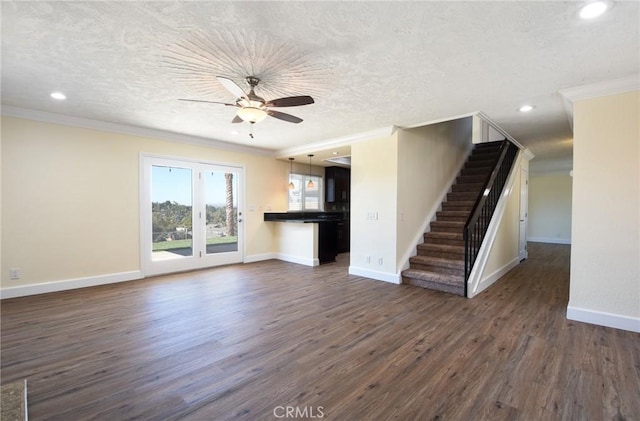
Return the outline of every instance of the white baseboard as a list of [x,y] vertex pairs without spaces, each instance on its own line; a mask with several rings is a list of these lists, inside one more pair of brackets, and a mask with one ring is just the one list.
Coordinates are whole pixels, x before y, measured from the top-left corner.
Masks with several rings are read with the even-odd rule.
[[308,258],[299,256],[291,255],[280,253],[276,253],[276,259],[288,262],[300,264],[308,266],[319,266],[319,258]]
[[489,287],[506,274],[512,269],[519,264],[520,260],[520,256],[518,256],[500,268],[488,275],[482,278],[479,283],[478,288],[473,294],[475,296]]
[[540,237],[527,237],[527,241],[530,242],[544,243],[557,244],[571,244],[571,239],[554,238]]
[[4,299],[62,291],[101,285],[128,281],[140,279],[144,277],[141,270],[125,272],[64,280],[41,283],[37,284],[17,285],[0,289],[0,298]]
[[247,256],[246,255],[242,263],[250,263],[268,260],[274,259],[278,259],[278,254],[276,253],[264,253],[262,254],[258,254]]
[[399,274],[384,272],[377,271],[353,266],[349,266],[349,274],[387,282],[397,284],[401,284],[401,277]]
[[596,325],[620,329],[640,333],[640,317],[632,317],[623,315],[604,312],[568,306],[567,309],[567,319]]

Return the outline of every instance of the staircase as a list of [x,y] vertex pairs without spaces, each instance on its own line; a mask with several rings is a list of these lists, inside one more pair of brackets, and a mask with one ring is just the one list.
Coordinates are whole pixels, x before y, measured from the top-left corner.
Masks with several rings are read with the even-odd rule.
[[403,283],[421,287],[465,296],[465,244],[463,236],[463,229],[476,200],[481,193],[483,186],[494,167],[500,152],[501,141],[477,144],[441,205],[441,211],[436,212],[436,220],[430,223],[430,232],[424,233],[424,243],[417,245],[417,255],[410,258],[410,268],[402,272]]

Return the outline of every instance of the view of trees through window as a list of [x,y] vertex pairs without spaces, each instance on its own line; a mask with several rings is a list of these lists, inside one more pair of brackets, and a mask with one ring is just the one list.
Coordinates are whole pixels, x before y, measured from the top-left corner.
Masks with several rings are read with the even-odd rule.
[[[205,230],[206,248],[208,253],[237,250],[237,216],[238,212],[237,195],[237,181],[232,173],[224,171],[204,171],[200,174],[189,169],[154,165],[152,169],[152,252],[168,251],[182,255],[192,255],[194,230]],[[194,215],[192,185],[192,175],[201,183],[202,189],[195,189],[205,194],[201,198],[205,203],[206,214],[200,218],[198,209]],[[202,226],[193,227],[194,221],[202,221]],[[221,249],[221,245],[228,245]]]
[[[152,202],[152,226],[154,250],[164,250],[181,247],[180,240],[189,240],[192,236],[192,206],[180,204],[174,201],[166,201],[164,202]],[[225,206],[218,206],[206,204],[206,209],[207,231],[207,244],[213,244],[229,242],[235,242],[237,237],[235,232],[228,233],[227,226],[227,210]],[[232,213],[235,215],[238,209],[234,207]]]

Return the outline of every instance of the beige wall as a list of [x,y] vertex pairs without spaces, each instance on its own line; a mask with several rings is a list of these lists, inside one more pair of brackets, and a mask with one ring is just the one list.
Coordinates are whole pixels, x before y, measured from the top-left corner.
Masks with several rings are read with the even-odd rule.
[[[399,273],[429,221],[431,212],[437,210],[442,194],[446,192],[471,148],[472,117],[409,130],[399,130],[389,137],[359,142],[352,145],[351,188],[351,239],[350,272],[388,281],[399,282]],[[366,219],[369,213],[377,214],[377,219]]]
[[[397,238],[396,227],[397,213],[398,136],[397,132],[390,136],[356,143],[352,145],[351,172],[350,239],[350,272],[355,268],[378,273],[395,274],[396,262],[396,244]],[[367,219],[367,213],[377,213],[377,219]]]
[[640,332],[640,126],[640,92],[636,91],[574,102],[574,152],[572,222],[572,245],[569,312],[570,318],[586,318],[590,315],[601,321],[613,315],[615,320],[632,322]]
[[572,179],[568,172],[562,173],[530,175],[529,192],[529,206],[528,237],[529,241],[570,244],[571,240],[571,221]]
[[415,249],[416,243],[427,227],[442,199],[442,194],[448,189],[464,162],[472,146],[472,117],[460,119],[417,128],[399,131],[398,156],[398,185],[397,256],[397,270],[399,271]]
[[2,212],[2,140],[1,125],[0,128],[0,288],[2,285],[2,281],[1,279],[5,276],[9,276],[5,275],[5,269],[2,265],[2,219],[3,221]]
[[[2,287],[88,277],[140,270],[139,228],[139,153],[146,153],[216,162],[244,165],[246,178],[245,214],[246,258],[272,253],[275,249],[273,227],[263,222],[263,213],[266,208],[286,209],[288,163],[267,157],[129,135],[112,133],[7,117],[2,117],[2,142]],[[15,267],[22,269],[22,278],[16,281],[8,281],[8,270]]]
[[501,220],[486,263],[481,278],[481,283],[485,280],[493,277],[507,268],[519,259],[520,205],[521,189],[520,191],[521,171],[522,165],[528,162],[525,160],[519,160],[520,164],[512,170],[515,178],[514,179],[503,216]]

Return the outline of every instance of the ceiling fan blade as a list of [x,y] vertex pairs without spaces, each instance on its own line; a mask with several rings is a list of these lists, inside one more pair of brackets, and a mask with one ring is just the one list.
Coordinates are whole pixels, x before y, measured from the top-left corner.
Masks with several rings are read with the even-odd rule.
[[241,123],[245,120],[243,120],[238,116],[236,115],[231,122],[234,123]]
[[291,97],[285,97],[272,100],[267,102],[265,106],[272,107],[286,107],[306,105],[313,104],[314,102],[313,98],[309,96],[295,96]]
[[193,102],[206,103],[219,104],[227,106],[232,106],[237,107],[237,105],[235,104],[221,102],[213,101],[202,100],[188,99],[179,99],[177,100],[184,101]]
[[273,110],[268,110],[267,113],[271,116],[278,119],[289,122],[294,123],[299,123],[303,121],[301,118],[288,114]]
[[218,81],[230,92],[237,98],[246,98],[247,96],[245,92],[232,80],[224,77],[218,76],[217,77]]

